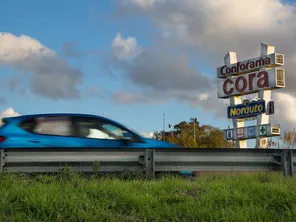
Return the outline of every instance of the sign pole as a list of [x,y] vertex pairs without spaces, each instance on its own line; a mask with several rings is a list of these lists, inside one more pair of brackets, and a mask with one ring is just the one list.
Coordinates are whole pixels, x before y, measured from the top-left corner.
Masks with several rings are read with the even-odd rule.
[[[260,56],[262,57],[270,54],[275,53],[275,46],[270,45],[262,42],[261,45],[261,51]],[[271,100],[271,90],[265,90],[263,89],[258,92],[258,99],[262,99],[266,101],[267,102]],[[268,142],[267,138],[265,137],[257,137],[256,140],[256,144],[255,148],[267,148]],[[264,113],[257,116],[257,127],[259,127],[259,125],[265,124],[269,124],[269,115],[266,115],[266,113]],[[270,68],[266,68],[267,71]]]
[[[226,66],[230,66],[233,64],[237,63],[237,59],[236,52],[228,52],[224,58],[224,62]],[[232,96],[228,99],[230,99],[230,105],[232,106],[240,104],[242,101],[241,96]],[[232,121],[233,123],[233,128],[235,133],[237,129],[237,128],[244,127],[244,120],[239,122],[238,121],[237,119],[233,119]],[[247,145],[246,140],[240,140],[236,139],[236,148],[247,148]]]

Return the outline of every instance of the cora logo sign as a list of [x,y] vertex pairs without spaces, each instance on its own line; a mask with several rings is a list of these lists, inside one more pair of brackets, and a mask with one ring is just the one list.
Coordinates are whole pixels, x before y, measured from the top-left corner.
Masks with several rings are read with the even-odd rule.
[[262,89],[267,89],[282,88],[277,85],[277,80],[276,71],[277,68],[267,70],[255,72],[238,76],[233,78],[219,79],[217,84],[218,90],[218,98],[229,98],[230,96],[241,95],[249,94],[257,92]]

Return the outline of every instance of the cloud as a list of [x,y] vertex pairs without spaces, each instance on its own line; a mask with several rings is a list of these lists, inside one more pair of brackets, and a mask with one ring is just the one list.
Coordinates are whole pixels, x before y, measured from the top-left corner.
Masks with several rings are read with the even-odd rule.
[[[200,58],[206,58],[213,69],[223,64],[223,58],[228,51],[233,51],[237,52],[238,60],[243,60],[259,56],[260,52],[260,41],[267,42],[276,46],[276,51],[285,53],[285,65],[287,72],[287,82],[292,82],[296,81],[296,75],[292,72],[296,67],[296,46],[295,42],[296,36],[296,8],[295,4],[284,3],[282,0],[242,0],[238,1],[228,0],[213,1],[201,0],[195,0],[173,1],[166,0],[154,1],[144,1],[127,0],[130,4],[138,7],[138,12],[141,12],[149,18],[153,23],[156,31],[160,30],[159,39],[159,43],[183,52],[193,53]],[[119,11],[130,10],[127,4],[119,4]],[[287,87],[284,91],[296,93],[296,87]],[[146,4],[150,5],[150,7],[142,7]]]
[[5,109],[7,110],[2,111],[1,115],[0,116],[1,118],[6,117],[11,117],[20,116],[20,114],[14,111],[14,109],[10,107],[10,108]]
[[[220,53],[225,53],[230,50],[237,49],[247,55],[254,52],[249,46],[256,44],[260,41],[268,41],[274,43],[279,43],[284,39],[294,40],[295,34],[295,6],[284,3],[279,0],[243,0],[239,1],[225,0],[216,1],[198,0],[170,1],[171,0],[151,1],[144,1],[127,0],[132,4],[138,6],[138,11],[143,11],[151,19],[154,24],[177,41],[195,47],[201,51],[215,54]],[[128,10],[127,4],[121,4],[121,10]],[[288,36],[282,34],[288,33],[292,35]],[[145,5],[150,5],[150,7],[142,7]],[[277,37],[281,37],[279,41]]]
[[[203,0],[189,0],[179,1],[161,0],[157,1],[139,0],[125,0],[118,4],[118,9],[117,16],[121,16],[121,18],[140,14],[147,17],[151,21],[153,25],[152,29],[155,43],[163,49],[181,52],[189,57],[194,55],[198,66],[202,61],[206,61],[212,70],[211,76],[216,77],[216,68],[223,64],[223,58],[228,51],[232,51],[237,52],[238,60],[243,60],[260,56],[260,42],[266,42],[276,46],[276,52],[285,53],[286,84],[286,88],[274,91],[272,93],[278,108],[277,112],[272,119],[282,123],[288,127],[292,127],[296,120],[289,116],[287,112],[292,112],[283,100],[283,98],[288,98],[288,104],[292,105],[295,98],[296,88],[293,83],[296,82],[296,75],[294,71],[296,68],[296,46],[295,42],[296,36],[296,9],[295,4],[291,4],[280,0],[242,0],[238,1],[228,0],[213,1]],[[175,95],[176,90],[168,84],[166,93],[164,99],[171,99],[170,92],[177,98],[183,98],[193,104],[200,106],[207,110],[211,109],[216,110],[217,115],[222,112],[225,118],[225,104],[228,100],[216,99],[216,84],[203,92],[199,89],[200,85],[196,83],[196,90],[188,88],[187,93]],[[157,94],[153,92],[136,92],[131,96],[132,92],[127,90],[126,92],[119,93],[115,96],[118,100],[137,101],[143,100],[147,94],[152,95]],[[161,62],[165,63],[168,70],[172,70],[170,64],[166,64],[166,57],[162,57]],[[184,83],[180,74],[179,78],[180,84]],[[169,80],[170,75],[166,74]],[[157,82],[158,78],[153,79]],[[152,102],[149,98],[148,102]]]
[[0,125],[1,125],[3,124],[2,119],[3,118],[7,117],[11,117],[20,116],[20,114],[14,111],[14,109],[10,107],[11,108],[8,108],[5,110],[1,112],[0,117]]
[[121,34],[119,33],[118,32],[112,42],[112,48],[114,53],[119,59],[123,59],[123,60],[135,57],[136,56],[141,52],[141,48],[137,45],[137,41],[135,38],[131,37],[125,38],[127,39],[122,38]]
[[140,86],[148,87],[154,90],[158,90],[162,91],[173,90],[171,91],[179,90],[183,91],[184,90],[188,91],[192,90],[203,91],[207,89],[210,85],[210,83],[207,77],[203,76],[197,71],[190,67],[187,57],[182,55],[178,56],[170,53],[160,51],[152,50],[148,50],[143,52],[138,56],[130,63],[121,63],[121,67],[125,70],[126,74],[131,78],[134,83]]
[[[72,68],[64,61],[52,50],[46,47],[39,42],[37,40],[25,35],[18,36],[8,33],[0,33],[0,65],[8,65],[19,71],[30,74],[29,83],[29,87],[32,92],[42,96],[56,100],[57,99],[71,99],[79,97],[79,91],[76,87],[82,83],[82,73],[78,70]],[[12,80],[10,88],[13,88],[20,84],[16,80]]]
[[196,108],[202,108],[214,114],[219,117],[223,117],[223,118],[227,115],[226,108],[229,103],[225,100],[218,100],[216,97],[216,92],[203,93],[196,91],[191,92],[181,91],[156,91],[150,90],[139,92],[137,91],[127,90],[123,91],[115,92],[112,97],[115,102],[119,104],[133,105],[134,104],[158,104],[163,103],[170,100],[177,101],[181,104],[187,103],[190,106]]
[[272,122],[280,124],[282,129],[287,129],[291,130],[291,129],[295,128],[296,118],[295,112],[296,106],[296,97],[288,93],[279,92],[273,96],[275,105],[275,113],[271,117]]
[[[197,56],[208,59],[214,69],[223,63],[223,56],[229,51],[236,51],[240,61],[252,57],[258,57],[260,50],[260,41],[267,42],[276,46],[276,51],[285,53],[285,56],[287,69],[292,70],[295,63],[296,55],[296,44],[294,44],[296,36],[296,6],[279,0],[242,0],[238,1],[226,0],[215,1],[199,0],[169,1],[170,0],[151,1],[144,1],[125,0],[130,4],[119,4],[118,11],[129,11],[129,17],[133,14],[129,6],[133,5],[137,7],[137,11],[148,17],[154,25],[154,31],[159,32],[158,39],[160,45],[165,45],[180,51],[193,53]],[[296,80],[295,75],[286,77],[290,80]],[[143,3],[139,2],[144,2],[149,3],[150,7],[143,7]],[[125,12],[120,14],[127,16]]]
[[[150,103],[155,104],[164,102],[168,100],[176,100],[189,103],[190,105],[195,107],[200,106],[212,108],[214,112],[221,113],[221,109],[223,109],[223,101],[216,99],[217,92],[215,88],[216,83],[214,78],[209,78],[203,75],[197,70],[191,67],[189,60],[185,55],[172,54],[170,51],[160,50],[153,48],[140,48],[142,49],[141,53],[134,57],[133,59],[128,61],[119,59],[115,52],[115,56],[111,57],[109,62],[111,66],[122,70],[124,74],[134,85],[139,87],[139,90],[131,90],[127,89],[123,91],[118,91],[113,94],[113,99],[118,103],[124,104],[145,103]],[[131,37],[129,37],[136,40],[135,38]],[[115,38],[118,38],[118,34]]]

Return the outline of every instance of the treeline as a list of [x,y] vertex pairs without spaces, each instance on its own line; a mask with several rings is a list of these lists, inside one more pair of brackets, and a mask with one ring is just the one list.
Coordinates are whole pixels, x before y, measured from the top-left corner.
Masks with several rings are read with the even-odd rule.
[[[199,122],[190,121],[190,122],[183,121],[175,125],[170,125],[170,130],[163,132],[154,132],[154,139],[162,140],[179,145],[185,148],[235,148],[235,142],[226,140],[224,138],[224,133],[221,129],[208,125],[200,125]],[[285,131],[281,137],[273,137],[268,139],[268,144],[267,148],[292,149],[296,149],[296,129]]]
[[224,140],[224,134],[223,130],[214,127],[209,125],[204,125],[200,126],[199,122],[190,121],[190,122],[183,121],[178,124],[171,126],[170,130],[163,132],[154,132],[154,139],[162,140],[179,145],[185,148],[235,148],[235,143],[231,141]]

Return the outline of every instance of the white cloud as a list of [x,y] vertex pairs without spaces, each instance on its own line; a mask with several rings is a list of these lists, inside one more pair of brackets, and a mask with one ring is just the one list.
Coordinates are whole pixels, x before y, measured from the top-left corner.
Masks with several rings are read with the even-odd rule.
[[[24,35],[18,36],[20,37],[15,36],[10,33],[2,33],[0,36],[0,63],[3,64],[10,64],[14,65],[16,63],[22,63],[24,59],[33,55],[48,56],[54,56],[55,54],[53,51],[45,47],[40,43],[36,40],[28,36]],[[35,65],[37,64],[33,64],[33,66]]]
[[207,93],[203,93],[199,95],[199,99],[202,100],[208,100],[209,99],[209,95]]
[[[249,48],[247,44],[253,42],[253,43],[267,39],[278,42],[281,42],[283,38],[293,40],[295,36],[295,32],[296,25],[295,21],[296,17],[294,13],[295,6],[282,3],[280,0],[242,0],[238,1],[228,0],[211,1],[205,0],[191,0],[175,1],[165,0],[152,2],[148,1],[142,1],[128,0],[133,4],[139,6],[140,11],[144,8],[155,25],[161,28],[163,33],[171,33],[179,39],[176,41],[181,41],[192,46],[198,47],[202,50],[214,53],[221,52],[225,53],[229,50],[235,48],[245,49]],[[147,9],[144,5],[154,5]],[[281,37],[281,41],[277,41],[277,37]],[[252,54],[252,49],[246,51]],[[286,37],[285,33],[292,34]]]
[[281,93],[277,93],[273,96],[274,98],[275,108],[275,112],[273,116],[271,116],[271,120],[272,119],[274,123],[282,123],[282,128],[288,129],[292,129],[296,127],[296,117],[295,113],[296,107],[296,98],[292,95],[285,93],[279,92]]
[[65,98],[75,98],[79,96],[79,92],[76,87],[82,82],[82,75],[80,71],[72,68],[64,61],[52,50],[43,45],[35,39],[25,35],[16,36],[10,33],[2,33],[0,36],[0,65],[8,65],[22,72],[30,74],[29,81],[29,86],[32,92],[42,96],[54,99]]
[[[186,54],[196,56],[197,60],[201,58],[206,60],[212,69],[211,75],[216,77],[215,68],[223,64],[223,58],[228,51],[232,51],[237,52],[238,60],[243,60],[259,56],[260,52],[260,42],[266,42],[276,46],[276,52],[285,53],[286,84],[286,88],[274,91],[272,93],[277,109],[275,115],[271,117],[274,123],[281,123],[288,127],[292,127],[296,122],[296,117],[292,116],[295,100],[296,86],[292,83],[296,82],[296,65],[295,61],[296,55],[296,46],[295,42],[296,36],[296,6],[281,0],[239,0],[241,1],[227,0],[212,1],[206,0],[191,0],[173,1],[169,0],[149,1],[126,0],[130,5],[125,4],[119,5],[119,10],[126,13],[121,13],[122,16],[130,16],[133,12],[146,16],[151,20],[155,27],[153,30],[159,32],[157,41],[158,46]],[[216,88],[214,86],[206,91],[198,93],[193,91],[192,87],[188,88],[187,93],[183,92],[177,96],[174,90],[167,88],[165,95],[158,94],[158,101],[160,96],[165,100],[172,99],[169,93],[190,102],[190,104],[200,106],[207,110],[218,110],[217,115],[223,114],[226,119],[226,106],[222,105],[229,100],[218,100],[216,94]],[[135,93],[134,98],[138,97],[146,93]],[[131,4],[137,7],[137,11],[130,9]],[[182,76],[176,76],[176,79],[182,82]],[[254,98],[254,95],[250,95],[245,98]],[[170,70],[171,65],[166,64],[168,70]],[[166,77],[170,80],[169,71]],[[196,84],[197,91],[200,84]],[[155,78],[155,83],[159,80]],[[129,99],[133,98],[130,94]]]
[[14,109],[10,107],[10,108],[5,109],[7,110],[2,111],[1,115],[0,116],[3,117],[11,117],[20,116],[20,114],[14,111]]
[[3,124],[2,119],[3,118],[7,117],[11,117],[20,116],[20,114],[14,111],[14,109],[10,107],[11,108],[8,108],[5,110],[1,112],[0,117],[0,125],[1,125]]
[[[123,91],[114,93],[113,98],[116,102],[128,104],[139,103],[160,103],[170,99],[175,99],[190,103],[190,105],[195,106],[201,103],[207,103],[210,107],[209,93],[217,92],[211,88],[212,80],[202,75],[195,69],[190,66],[189,59],[184,55],[173,55],[172,53],[155,49],[151,50],[145,48],[141,54],[129,62],[114,59],[109,63],[114,67],[121,69],[126,77],[139,87],[139,91],[130,91],[128,88]],[[215,106],[220,103],[214,102]]]
[[127,37],[126,39],[122,38],[121,34],[119,33],[118,32],[112,42],[112,46],[114,54],[120,59],[124,59],[123,60],[135,57],[136,56],[141,52],[141,48],[138,46],[137,41],[135,38],[131,37]]

